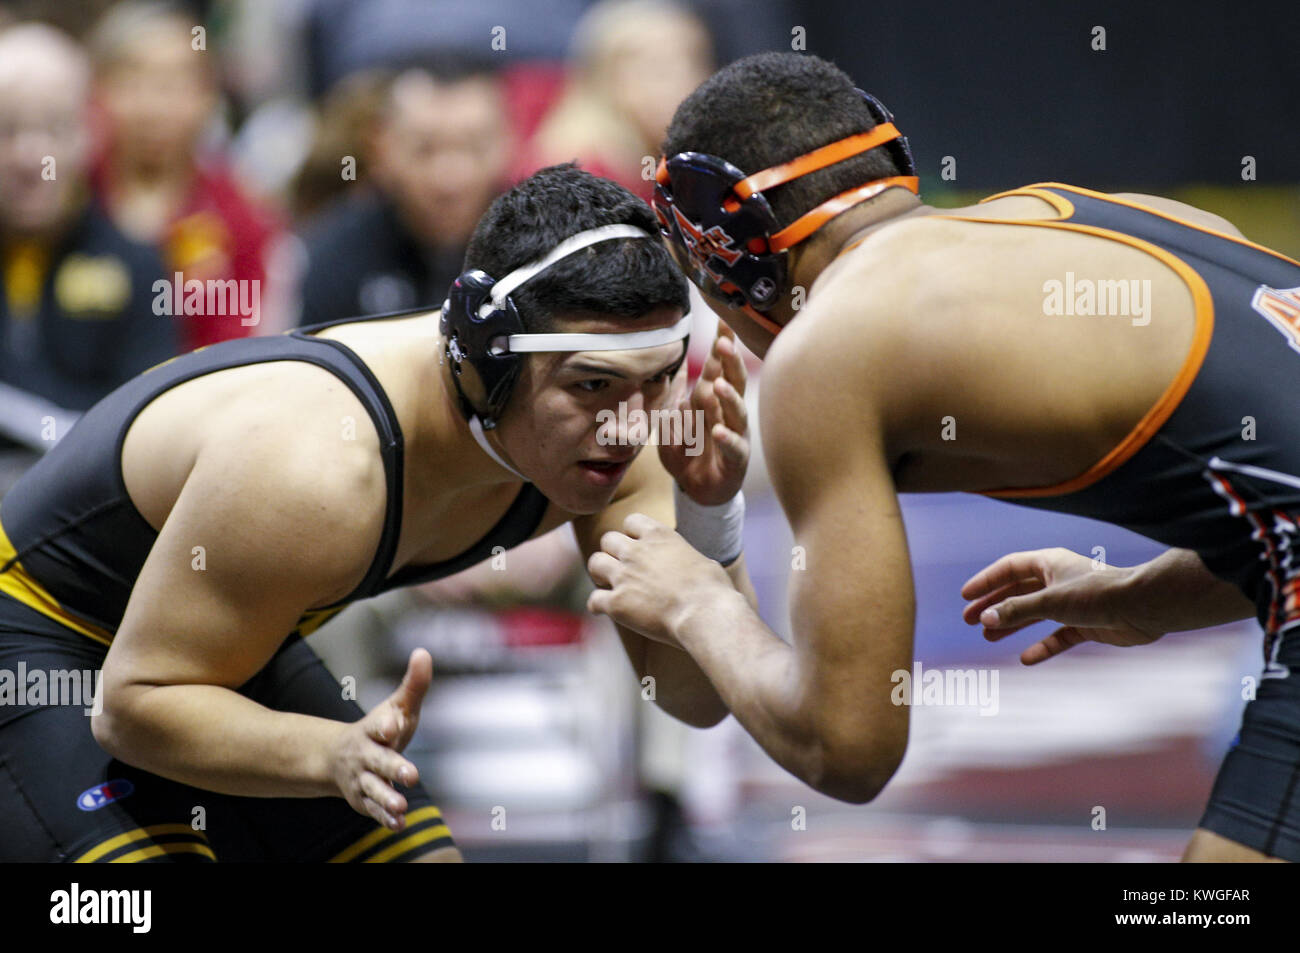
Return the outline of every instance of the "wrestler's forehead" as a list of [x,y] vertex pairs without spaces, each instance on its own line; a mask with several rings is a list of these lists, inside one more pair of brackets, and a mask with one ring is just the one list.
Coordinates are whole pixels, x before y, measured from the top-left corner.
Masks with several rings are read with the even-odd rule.
[[642,375],[651,376],[672,367],[680,361],[684,355],[683,341],[675,341],[655,347],[616,351],[589,351],[564,354],[556,369],[563,372],[602,371],[627,375]]

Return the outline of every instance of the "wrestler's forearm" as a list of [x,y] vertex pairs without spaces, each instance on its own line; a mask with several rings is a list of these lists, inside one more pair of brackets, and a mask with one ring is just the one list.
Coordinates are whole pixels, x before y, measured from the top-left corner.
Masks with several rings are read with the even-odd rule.
[[[647,639],[630,630],[620,630],[626,644],[629,639],[635,639],[640,647],[639,657],[628,651],[643,683],[643,693],[649,686],[643,681],[647,675],[654,679],[654,699],[662,710],[673,717],[691,726],[705,728],[713,726],[727,716],[728,709],[706,673],[689,654],[673,646]],[[739,592],[743,594],[751,607],[757,609],[757,598],[747,572],[743,555],[726,567],[728,575]]]
[[782,767],[823,794],[854,802],[869,800],[892,772],[892,766],[869,764],[846,748],[837,748],[833,701],[811,697],[794,649],[779,638],[763,621],[741,593],[734,591],[714,593],[693,602],[691,610],[672,622],[670,632],[709,677],[726,706],[763,749]]
[[687,653],[675,647],[647,639],[637,633],[631,635],[641,642],[644,650],[639,672],[643,697],[651,697],[662,711],[691,727],[707,728],[717,724],[728,714],[727,709],[708,677]]
[[346,724],[328,719],[268,709],[230,689],[211,685],[122,686],[116,699],[109,693],[95,727],[96,738],[110,754],[133,766],[191,786],[232,795],[260,797],[319,797],[339,794],[331,772],[333,754]]
[[1183,549],[1171,549],[1153,559],[1131,569],[1123,585],[1124,614],[1129,620],[1153,631],[1170,632],[1193,630],[1250,618],[1255,615],[1255,607],[1239,588],[1212,575],[1195,552]]
[[725,568],[728,575],[736,589],[741,593],[752,608],[757,612],[758,608],[757,596],[748,573],[744,553]]

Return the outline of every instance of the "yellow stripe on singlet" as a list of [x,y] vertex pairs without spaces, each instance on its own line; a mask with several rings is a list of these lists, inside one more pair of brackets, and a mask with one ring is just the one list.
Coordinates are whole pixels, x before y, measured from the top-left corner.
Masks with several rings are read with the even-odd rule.
[[343,610],[346,606],[309,610],[303,614],[294,630],[296,634],[305,637],[311,634]]
[[[75,863],[92,863],[120,848],[137,841],[150,839],[154,836],[173,835],[186,835],[196,840],[183,842],[187,848],[196,850],[206,846],[198,841],[206,841],[206,835],[184,824],[170,823],[135,829],[112,837],[102,842],[76,858]],[[211,855],[210,849],[206,852]]]
[[136,863],[166,854],[189,853],[199,854],[215,862],[216,857],[211,848],[201,843],[195,842],[182,841],[154,845],[134,851],[109,861],[109,863]]
[[[395,832],[383,827],[370,832],[328,861],[330,863],[346,863],[388,838],[403,838],[415,825],[431,818],[437,818],[440,823],[442,820],[439,809],[435,806],[430,805],[407,814],[407,824],[403,831]],[[445,825],[440,824],[437,829],[446,831]]]
[[[16,550],[0,523],[0,571],[0,592],[72,630],[108,647],[112,643],[113,633],[93,623],[75,616],[63,607],[53,595],[31,576],[16,558]],[[311,610],[303,614],[293,633],[305,637],[344,610],[345,606]]]
[[440,824],[419,832],[412,836],[401,840],[365,859],[362,863],[385,863],[398,856],[406,853],[433,840],[450,838],[451,834],[449,828],[444,824]]
[[105,645],[110,645],[113,636],[108,630],[69,613],[42,585],[29,575],[17,558],[16,550],[0,523],[0,571],[0,591],[30,608],[80,634]]

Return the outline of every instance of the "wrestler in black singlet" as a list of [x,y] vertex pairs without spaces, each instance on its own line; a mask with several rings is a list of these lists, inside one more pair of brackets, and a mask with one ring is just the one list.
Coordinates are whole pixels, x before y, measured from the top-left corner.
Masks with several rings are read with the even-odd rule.
[[[181,383],[215,371],[267,361],[296,360],[317,364],[338,376],[367,408],[377,430],[387,480],[387,511],[378,550],[362,583],[343,600],[305,614],[271,662],[239,691],[269,708],[352,722],[363,716],[302,638],[356,599],[450,575],[528,539],[542,520],[548,501],[528,483],[496,526],[467,552],[433,566],[407,567],[389,578],[402,518],[403,438],[397,417],[377,380],[355,352],[340,342],[311,336],[318,330],[357,318],[296,329],[276,337],[238,339],[212,345],[157,365],[101,399],[0,501],[0,861],[29,860],[135,861],[224,860],[401,860],[453,842],[438,812],[422,789],[402,789],[409,801],[407,828],[393,833],[357,813],[341,798],[248,798],[220,795],[167,780],[116,761],[97,746],[83,705],[58,705],[48,688],[44,700],[36,694],[32,672],[97,672],[122,617],[132,588],[157,534],[130,502],[121,471],[121,449],[131,422],[154,398]],[[20,698],[17,675],[26,676]]]

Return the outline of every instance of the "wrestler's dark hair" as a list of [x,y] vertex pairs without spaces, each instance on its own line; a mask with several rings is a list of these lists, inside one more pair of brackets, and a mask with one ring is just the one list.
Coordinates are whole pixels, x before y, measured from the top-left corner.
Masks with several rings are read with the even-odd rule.
[[479,269],[498,280],[519,266],[544,256],[567,237],[602,225],[629,224],[647,231],[651,239],[618,239],[596,243],[555,263],[510,294],[527,329],[534,334],[553,331],[558,317],[614,316],[636,319],[664,305],[688,311],[687,281],[658,237],[656,219],[648,205],[620,185],[588,173],[571,163],[543,168],[496,199],[481,218],[468,244],[464,270]]
[[[661,152],[668,157],[690,150],[720,157],[750,175],[846,137],[875,128],[876,123],[850,77],[830,62],[808,54],[769,51],[740,59],[714,74],[678,105]],[[878,147],[764,192],[783,227],[825,200],[874,179],[903,174],[886,148]]]

